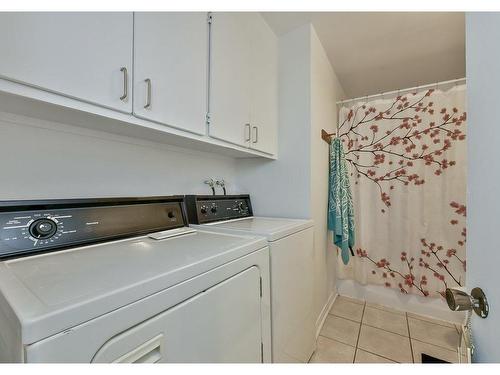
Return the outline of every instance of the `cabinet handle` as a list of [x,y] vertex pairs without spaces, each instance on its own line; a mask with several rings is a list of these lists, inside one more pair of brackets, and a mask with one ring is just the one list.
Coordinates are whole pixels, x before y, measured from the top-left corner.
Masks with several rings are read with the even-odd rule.
[[253,126],[253,128],[255,136],[252,142],[253,143],[257,143],[258,141],[258,128],[257,126]]
[[246,132],[247,136],[245,137],[245,141],[247,142],[251,140],[251,127],[249,123],[246,123],[245,126],[245,130],[249,132]]
[[145,104],[144,108],[147,109],[151,108],[151,90],[152,86],[151,83],[151,79],[147,78],[145,81],[147,85],[147,95],[146,106]]
[[127,98],[128,94],[128,72],[126,67],[122,67],[120,70],[123,74],[123,95],[119,98],[123,101]]

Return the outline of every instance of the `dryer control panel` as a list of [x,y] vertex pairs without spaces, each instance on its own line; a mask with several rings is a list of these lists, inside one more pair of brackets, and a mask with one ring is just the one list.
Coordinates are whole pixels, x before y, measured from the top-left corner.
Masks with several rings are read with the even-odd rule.
[[76,245],[80,245],[156,232],[185,226],[187,222],[183,202],[183,197],[147,197],[143,198],[120,198],[53,200],[39,201],[8,201],[0,202],[0,258],[3,258],[70,247]]
[[188,195],[186,198],[186,208],[188,215],[189,224],[199,224],[248,217],[253,216],[251,203],[249,195]]

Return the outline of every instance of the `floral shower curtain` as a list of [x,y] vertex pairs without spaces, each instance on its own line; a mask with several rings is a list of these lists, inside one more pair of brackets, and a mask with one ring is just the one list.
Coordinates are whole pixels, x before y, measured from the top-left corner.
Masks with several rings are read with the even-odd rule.
[[338,135],[343,143],[351,179],[351,186],[355,210],[356,232],[355,255],[346,267],[339,259],[339,277],[346,279],[353,279],[364,284],[369,283],[397,289],[403,293],[412,293],[424,296],[443,296],[446,288],[465,284],[466,257],[465,247],[466,235],[466,132],[465,85],[458,85],[447,91],[428,90],[396,97],[388,100],[382,99],[340,108]]

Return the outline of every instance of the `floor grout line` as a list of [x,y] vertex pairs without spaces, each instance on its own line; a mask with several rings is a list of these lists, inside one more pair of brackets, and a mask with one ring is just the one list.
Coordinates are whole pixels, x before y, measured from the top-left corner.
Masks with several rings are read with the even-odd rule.
[[[389,306],[374,303],[370,303],[370,306],[367,305],[368,308],[372,308],[394,314],[405,315],[409,318],[417,319],[417,320],[450,328],[450,324],[457,329],[457,325],[460,325],[460,323],[439,319],[432,317],[428,317],[424,315],[420,315],[416,313],[395,309]],[[415,316],[408,316],[407,313],[413,314]],[[430,322],[428,319],[434,320]]]
[[[453,324],[454,327],[450,327],[450,326],[445,324],[427,320],[422,318],[420,318],[419,319],[418,314],[412,313],[410,314],[416,315],[418,316],[407,316],[407,319],[414,319],[425,322],[431,324],[433,324],[448,328],[455,328],[456,330],[456,324],[459,324],[457,323],[450,322],[444,321],[440,321],[446,323]],[[430,318],[429,316],[429,319],[433,319],[435,318]],[[436,319],[434,320],[438,321],[440,320]],[[409,312],[406,312],[406,316],[408,313]]]
[[439,348],[442,349],[450,351],[455,351],[455,349],[451,349],[450,347],[446,347],[425,341],[421,340],[422,339],[410,338],[410,342],[412,340],[418,341],[418,342],[434,346]]
[[388,360],[395,363],[402,363],[395,360],[384,356],[376,353],[374,353],[370,351],[365,349],[357,348],[356,351],[356,353],[358,349],[360,350],[371,354]]
[[362,317],[361,315],[361,321],[357,321],[349,318],[347,318],[343,316],[337,315],[333,313],[328,313],[328,315],[332,315],[332,316],[344,319],[349,321],[352,322],[361,324],[362,320],[363,315]]
[[384,331],[388,333],[391,333],[405,338],[409,338],[409,334],[408,336],[392,331],[379,327],[374,326],[369,324],[363,323],[362,324],[362,325]]
[[357,348],[351,344],[347,344],[347,343],[340,341],[337,339],[332,338],[321,334],[318,336],[320,336],[327,339],[334,341],[341,344],[345,345],[355,348]]
[[355,363],[357,351],[358,349],[359,340],[362,327],[363,323],[364,314],[366,306],[366,300],[365,303],[363,305],[363,310],[361,316],[361,320],[359,328],[358,335],[356,343],[354,355],[353,359],[353,363]]
[[410,330],[408,317],[408,313],[406,311],[405,315],[409,338],[410,350],[412,358],[412,362],[415,363],[415,360],[413,350],[411,334]]
[[406,313],[406,311],[399,310],[385,305],[383,305],[372,303],[368,306],[368,301],[367,303],[367,307],[394,314],[403,315],[407,314]]
[[364,323],[361,324],[364,325],[368,327],[383,331],[389,333],[397,335],[401,337],[410,339],[410,337],[408,336],[403,335],[392,331],[390,331],[386,329],[374,326]]

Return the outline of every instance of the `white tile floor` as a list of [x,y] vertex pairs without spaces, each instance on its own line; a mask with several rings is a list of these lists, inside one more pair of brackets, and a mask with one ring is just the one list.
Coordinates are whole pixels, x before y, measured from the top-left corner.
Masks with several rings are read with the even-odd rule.
[[393,309],[380,305],[372,304],[346,297],[338,296],[333,305],[326,319],[317,342],[317,349],[311,358],[310,363],[420,363],[422,353],[453,363],[458,362],[457,348],[460,340],[459,327],[451,323]]

